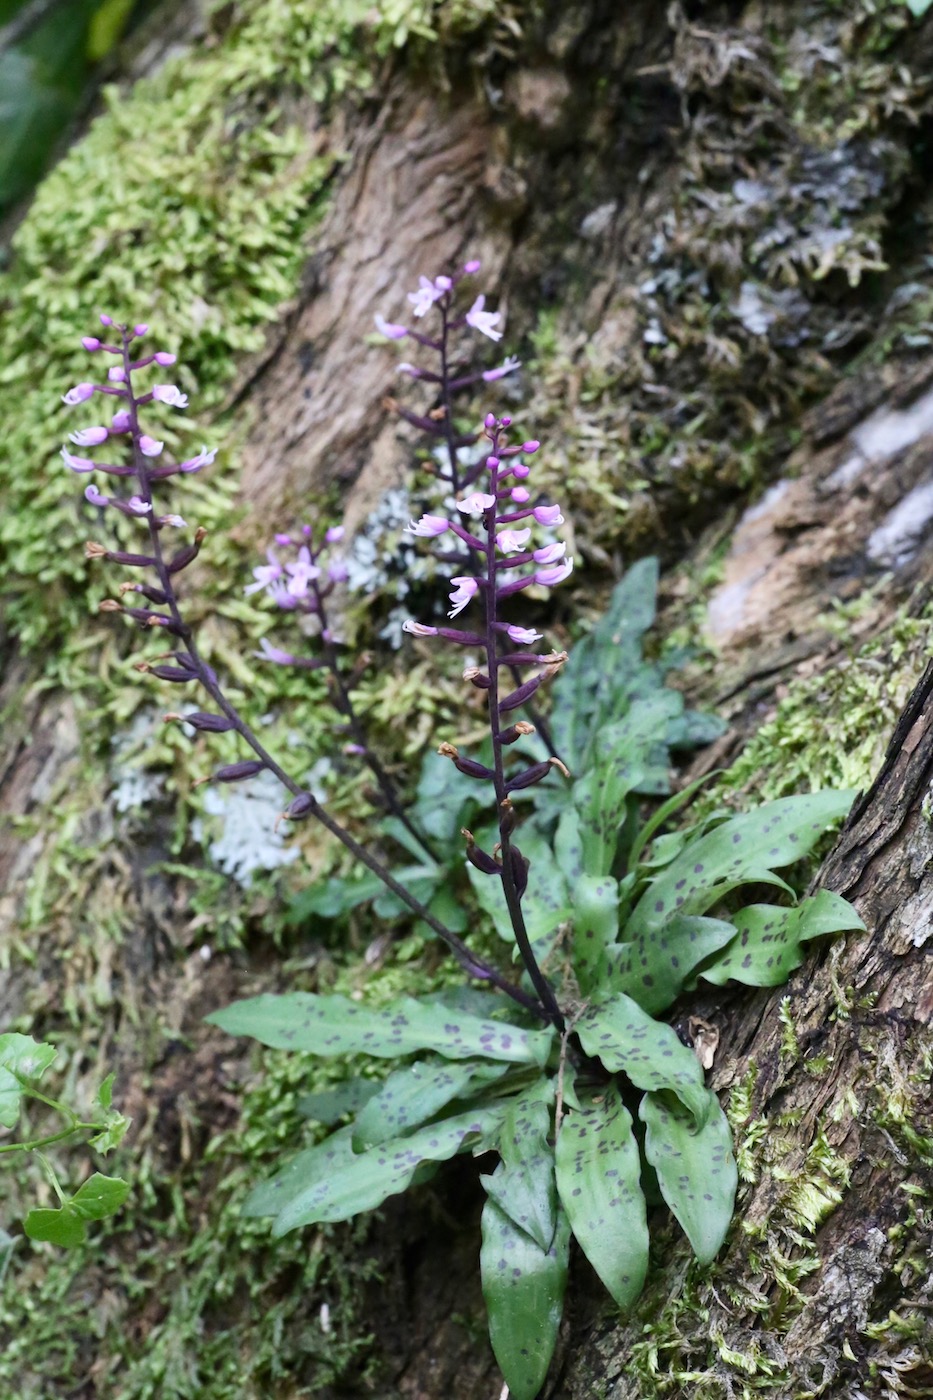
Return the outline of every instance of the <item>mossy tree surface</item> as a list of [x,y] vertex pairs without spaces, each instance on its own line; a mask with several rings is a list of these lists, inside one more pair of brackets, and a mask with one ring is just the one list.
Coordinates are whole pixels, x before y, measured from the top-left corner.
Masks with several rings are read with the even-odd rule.
[[[169,445],[223,439],[222,467],[192,489],[181,510],[210,528],[209,559],[193,599],[209,653],[260,706],[306,770],[334,747],[317,701],[245,660],[265,622],[229,578],[243,578],[273,512],[353,495],[357,516],[404,473],[410,444],[380,426],[390,357],[352,364],[375,309],[394,315],[428,248],[450,257],[470,238],[509,288],[509,345],[526,356],[515,405],[543,442],[556,498],[572,501],[582,588],[569,614],[550,621],[572,632],[625,557],[657,545],[673,559],[696,531],[777,474],[829,392],[851,371],[907,370],[928,352],[933,288],[925,241],[933,216],[925,179],[931,24],[915,27],[902,5],[813,3],[664,12],[656,5],[390,1],[355,5],[244,0],[211,7],[199,44],[131,88],[109,92],[103,112],[43,186],[19,229],[0,287],[0,402],[5,426],[0,521],[4,744],[1,857],[5,1019],[54,1035],[77,1096],[103,1055],[138,1126],[127,1170],[140,1173],[134,1202],[109,1240],[69,1261],[21,1249],[3,1308],[12,1346],[0,1368],[0,1395],[47,1396],[86,1376],[90,1395],[213,1400],[345,1390],[488,1396],[494,1386],[475,1286],[446,1325],[425,1283],[469,1277],[475,1262],[440,1182],[421,1197],[463,1274],[426,1248],[423,1224],[399,1207],[381,1237],[335,1230],[269,1246],[256,1226],[240,1238],[236,1207],[246,1187],[301,1131],[296,1100],[321,1070],[267,1059],[264,1083],[200,1017],[240,992],[246,958],[250,988],[339,985],[378,996],[442,982],[445,966],[414,937],[373,973],[360,955],[372,932],[361,922],[355,947],[324,951],[315,931],[284,932],[282,886],[308,883],[332,858],[308,836],[301,862],[240,888],[206,859],[190,829],[189,785],[206,760],[161,737],[158,699],[129,671],[125,637],[91,617],[109,582],[87,572],[79,546],[98,529],[55,457],[68,426],[58,395],[86,371],[75,347],[100,310],[151,321],[180,358],[196,415]],[[678,1266],[658,1274],[632,1327],[592,1326],[581,1277],[561,1388],[564,1395],[835,1394],[922,1386],[924,1296],[915,1263],[928,1236],[920,1167],[929,1157],[922,1018],[887,987],[910,987],[922,946],[901,930],[880,962],[831,952],[818,979],[792,983],[789,1002],[740,1000],[699,1009],[724,1029],[718,1083],[729,1086],[750,1186],[735,1244],[707,1280]],[[845,782],[867,784],[879,741],[867,664],[855,688],[799,681],[732,786],[776,790],[837,769],[804,742],[821,705],[840,710]],[[455,714],[456,684],[406,657],[396,692],[417,705],[403,730],[372,676],[363,683],[389,761],[416,750]],[[378,591],[348,624],[401,673],[367,622],[396,606],[391,548]],[[834,1259],[849,1267],[852,1328],[807,1354],[826,1308],[846,1310],[832,1282]],[[320,402],[341,405],[335,436],[308,432],[306,361]],[[869,1186],[877,1197],[857,1278],[846,1240]],[[922,864],[926,830],[913,810],[889,840]],[[383,285],[367,280],[374,234],[396,240]],[[882,654],[906,692],[916,636]],[[404,209],[406,159],[430,215],[429,229]],[[356,819],[362,785],[337,766],[344,808]],[[136,759],[151,785],[128,789],[125,770]],[[369,188],[381,158],[402,175]],[[109,739],[136,721],[133,740],[115,753]]]

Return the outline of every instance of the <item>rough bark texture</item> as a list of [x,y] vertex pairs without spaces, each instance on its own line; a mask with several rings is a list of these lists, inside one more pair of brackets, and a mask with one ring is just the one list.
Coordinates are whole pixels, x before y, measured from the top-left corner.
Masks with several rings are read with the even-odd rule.
[[[455,52],[446,90],[409,71],[380,66],[380,92],[340,108],[325,131],[317,105],[298,100],[310,154],[345,152],[328,213],[310,241],[306,277],[259,355],[242,361],[227,406],[247,409],[242,494],[254,514],[238,529],[251,540],[298,511],[308,489],[340,488],[352,530],[407,471],[407,443],[380,403],[394,382],[388,353],[359,353],[376,309],[392,317],[413,278],[474,254],[507,289],[515,344],[550,309],[557,349],[538,349],[538,380],[524,382],[522,412],[554,442],[554,475],[581,500],[580,559],[600,589],[640,550],[657,547],[681,566],[666,583],[672,617],[697,595],[690,577],[730,542],[707,622],[720,659],[693,687],[725,708],[734,725],[697,771],[729,762],[794,683],[853,660],[854,646],[880,640],[874,664],[905,694],[914,680],[899,648],[883,649],[896,615],[922,613],[930,567],[920,548],[929,518],[932,367],[915,323],[905,348],[890,292],[920,268],[930,205],[925,186],[926,70],[933,26],[880,40],[868,7],[842,21],[834,6],[788,4],[778,26],[754,4],[690,9],[592,4],[530,11],[512,47],[497,34],[480,73]],[[827,946],[774,995],[732,994],[681,1008],[720,1036],[710,1081],[731,1100],[746,1174],[731,1242],[707,1278],[697,1274],[672,1229],[663,1232],[648,1292],[630,1320],[614,1318],[580,1263],[548,1395],[575,1400],[675,1397],[909,1397],[933,1394],[930,1270],[933,852],[928,793],[933,777],[933,672],[929,668],[907,703],[877,780],[861,799],[821,878],[857,903],[869,932]],[[282,985],[260,951],[246,975],[223,954],[204,964],[183,878],[151,871],[170,850],[171,817],[162,811],[139,839],[112,808],[109,757],[99,757],[75,840],[100,845],[99,864],[52,909],[49,952],[23,951],[17,931],[44,860],[59,860],[41,814],[84,773],[73,703],[3,634],[0,914],[10,975],[2,999],[4,1020],[41,1011],[53,1026],[93,1010],[147,1147],[164,1173],[199,1160],[210,1134],[235,1121],[244,1062],[200,1017],[241,990]],[[467,1166],[381,1215],[365,1246],[383,1281],[363,1285],[360,1329],[374,1333],[375,1379],[359,1380],[351,1365],[313,1393],[495,1400],[500,1384],[484,1338],[476,1269],[478,1190]],[[821,83],[824,66],[854,71],[852,103],[828,92],[825,124],[813,130],[786,77],[791,54],[794,78]],[[142,1352],[169,1312],[168,1296],[140,1305],[100,1278],[100,1313],[112,1306]],[[770,263],[749,185],[773,180],[776,225],[795,218],[786,279]],[[775,293],[765,331],[748,330],[735,308],[748,282]],[[84,1341],[87,1398],[116,1394],[114,1377]],[[826,232],[846,218],[851,239],[834,265]],[[832,206],[820,202],[842,168],[852,179]],[[832,607],[859,602],[849,624],[832,626]],[[748,494],[773,488],[739,520]],[[667,277],[668,293],[638,290]],[[301,1320],[316,1327],[316,1299]]]

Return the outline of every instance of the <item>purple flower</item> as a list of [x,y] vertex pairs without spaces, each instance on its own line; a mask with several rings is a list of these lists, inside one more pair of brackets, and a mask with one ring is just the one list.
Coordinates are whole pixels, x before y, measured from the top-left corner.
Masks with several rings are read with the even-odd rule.
[[476,578],[466,576],[452,578],[450,581],[454,588],[450,595],[451,608],[448,613],[449,618],[455,617],[464,609],[477,593],[478,585]]
[[342,526],[334,526],[327,529],[325,536],[325,542],[329,544],[338,542],[343,539],[346,529]]
[[378,331],[384,336],[389,339],[396,340],[403,338],[410,333],[407,328],[399,324],[389,322],[380,314],[376,314],[374,320]]
[[82,346],[89,352],[94,352],[100,349],[101,341],[95,337],[88,336],[81,339]]
[[185,528],[187,523],[184,518],[177,514],[170,514],[157,517],[158,524],[172,526],[176,528]]
[[144,501],[141,496],[137,494],[129,498],[126,503],[131,513],[138,516],[143,516],[149,514],[152,510],[152,504]]
[[541,506],[534,508],[532,514],[539,524],[547,526],[559,526],[565,522],[558,505],[552,505],[550,506]]
[[156,457],[162,453],[164,446],[164,442],[156,440],[146,434],[142,434],[139,439],[139,447],[142,454],[148,457]]
[[151,391],[154,400],[177,408],[188,408],[188,397],[180,392],[177,386],[173,384],[156,384]]
[[[407,298],[413,308],[413,313],[416,318],[423,317],[430,309],[432,305],[442,297],[449,288],[449,279],[439,279],[435,283],[422,275],[419,279],[419,289],[414,293],[408,294]],[[448,281],[447,287],[437,285],[440,280]]]
[[511,500],[518,504],[525,504],[530,498],[530,493],[526,488],[518,486],[512,489],[510,493]]
[[94,426],[89,428],[70,433],[68,438],[75,444],[82,447],[97,446],[106,440],[109,435],[108,428],[101,426]]
[[568,559],[555,567],[545,568],[537,571],[534,576],[535,583],[548,587],[554,587],[570,575],[573,568],[573,559]]
[[268,565],[259,566],[253,569],[253,575],[256,582],[245,587],[244,591],[245,595],[249,596],[264,588],[269,588],[277,581],[283,577],[283,569],[270,547],[267,551],[267,557],[270,561]]
[[470,260],[464,264],[463,271],[465,275],[472,275],[480,271],[481,263],[479,260]]
[[102,325],[107,326],[111,326],[113,323],[112,317],[104,313],[100,313],[99,318]]
[[96,470],[96,464],[93,460],[80,457],[73,455],[63,446],[61,450],[61,455],[67,466],[74,471],[78,473],[86,473]]
[[402,624],[402,630],[412,635],[422,637],[437,635],[438,629],[435,627],[420,623],[409,619]]
[[92,383],[82,382],[73,387],[66,395],[62,396],[62,402],[69,406],[74,406],[89,399],[95,391],[95,385]]
[[541,443],[537,440],[531,440],[526,442],[522,446],[522,451],[528,454],[532,454],[538,451]]
[[142,337],[149,331],[149,323],[139,323],[134,326],[134,337]]
[[566,551],[566,544],[558,541],[533,551],[533,558],[535,562],[545,565],[551,565],[562,559]]
[[[256,658],[273,662],[280,665],[295,665],[298,659],[291,653],[271,645],[266,638],[261,638],[260,643],[261,650],[253,653]],[[252,590],[247,588],[247,592]]]
[[208,450],[203,443],[200,451],[196,456],[181,463],[178,469],[184,473],[190,473],[199,471],[203,466],[212,464],[216,456],[217,448]]
[[421,518],[419,522],[411,521],[406,531],[418,536],[433,537],[442,534],[449,528],[449,522],[442,517],[425,514]]
[[530,473],[530,469],[527,465],[520,463],[515,463],[512,467],[512,473],[517,480],[524,480]]
[[291,576],[287,585],[287,591],[292,597],[297,598],[305,597],[308,590],[308,584],[320,576],[321,570],[313,564],[308,547],[303,545],[299,551],[297,561],[289,563],[285,566],[287,573]]
[[131,416],[128,410],[121,410],[112,416],[112,431],[119,433],[124,433],[130,430],[132,425]]
[[157,351],[154,356],[154,361],[162,367],[167,367],[176,363],[177,357],[174,353],[162,351]]
[[107,372],[107,376],[109,381],[117,383],[125,381],[126,377],[126,370],[121,366],[116,365],[110,367]]
[[506,628],[506,632],[509,638],[514,642],[521,645],[529,645],[541,639],[542,634],[537,632],[532,629],[515,625],[511,625]]
[[478,492],[473,492],[461,501],[457,502],[457,508],[461,513],[476,516],[482,515],[496,504],[496,499],[494,495]]
[[485,301],[485,296],[481,294],[476,299],[473,305],[466,314],[466,322],[476,330],[492,339],[497,341],[502,338],[502,332],[494,328],[501,319],[501,313],[492,313],[484,311]]
[[482,372],[482,377],[485,382],[494,382],[511,373],[515,372],[520,367],[522,362],[514,356],[509,356],[499,367]]
[[327,566],[327,571],[328,579],[333,583],[345,583],[349,577],[349,569],[345,560],[341,559],[334,559],[329,562]]
[[95,506],[104,507],[109,504],[110,498],[102,494],[94,484],[90,484],[85,490],[84,494],[87,501]]
[[500,532],[496,538],[496,545],[503,554],[519,553],[524,550],[531,536],[531,529],[515,530],[507,529]]

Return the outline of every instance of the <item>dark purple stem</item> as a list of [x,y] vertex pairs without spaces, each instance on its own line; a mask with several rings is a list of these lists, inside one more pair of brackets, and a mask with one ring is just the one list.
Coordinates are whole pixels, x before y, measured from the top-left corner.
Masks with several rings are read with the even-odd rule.
[[[309,800],[308,814],[314,817],[363,865],[368,869],[445,943],[468,974],[489,982],[527,1010],[545,1019],[551,1019],[549,1012],[519,988],[511,984],[497,969],[474,956],[460,938],[445,926],[336,821],[316,799],[287,774],[268,752],[236,709],[226,698],[208,666],[202,661],[190,629],[182,618],[173,582],[162,551],[159,527],[150,508],[147,518],[152,550],[160,585],[177,632],[196,669],[197,677],[235,730],[263,763],[294,796],[303,796]],[[139,446],[138,404],[132,391],[129,347],[130,337],[123,327],[123,354],[127,401],[133,445],[135,471],[143,500],[153,507],[151,483],[145,457]]]

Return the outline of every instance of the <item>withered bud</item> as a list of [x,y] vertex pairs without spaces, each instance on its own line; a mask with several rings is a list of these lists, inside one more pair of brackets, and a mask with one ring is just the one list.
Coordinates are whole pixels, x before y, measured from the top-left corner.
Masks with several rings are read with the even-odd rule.
[[505,836],[509,836],[514,829],[516,822],[516,817],[513,805],[510,799],[507,796],[499,806],[500,817],[499,820],[499,826],[500,832]]
[[542,658],[542,664],[549,667],[558,668],[564,664],[568,658],[568,654],[565,650],[561,652],[552,652]]
[[491,875],[501,875],[501,866],[494,858],[477,846],[472,833],[464,827],[461,832],[466,842],[466,855],[471,864],[482,872]]
[[569,780],[572,776],[569,770],[560,758],[552,756],[548,761],[551,766],[556,767],[563,777]]
[[459,756],[459,750],[453,745],[445,741],[440,744],[436,752],[441,756],[447,757],[456,760]]
[[206,527],[200,526],[195,529],[194,541],[199,546],[202,544],[208,533]]
[[396,412],[399,406],[396,399],[387,395],[382,401],[382,407],[388,412]]
[[105,547],[94,541],[86,541],[84,546],[85,556],[88,559],[106,558],[108,552]]
[[468,667],[463,672],[463,679],[478,688],[485,690],[489,689],[491,684],[489,676],[477,667]]
[[445,406],[440,406],[428,412],[428,417],[434,421],[442,421],[446,418],[447,410]]
[[114,599],[103,599],[98,606],[98,611],[103,613],[116,612],[123,612],[124,609],[120,602]]
[[518,735],[528,735],[536,732],[535,726],[527,721],[522,720],[513,725]]
[[526,721],[520,721],[501,732],[500,737],[502,743],[508,745],[516,742],[518,738],[536,732],[535,727]]

